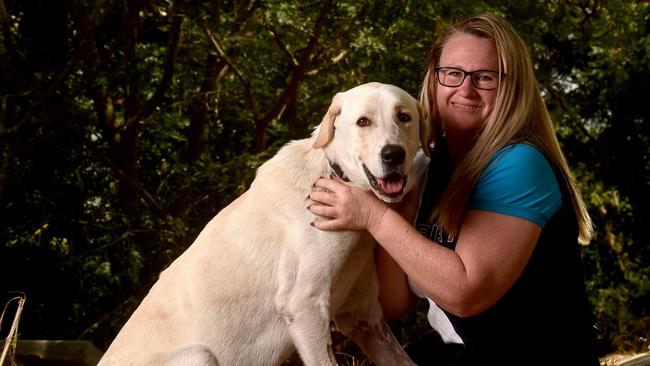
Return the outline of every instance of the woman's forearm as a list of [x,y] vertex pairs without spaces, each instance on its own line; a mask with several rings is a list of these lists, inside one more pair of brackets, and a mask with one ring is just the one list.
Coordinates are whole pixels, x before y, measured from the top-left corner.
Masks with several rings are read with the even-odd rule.
[[[460,258],[454,251],[432,242],[423,236],[407,221],[392,209],[388,209],[377,223],[368,229],[370,233],[387,253],[390,260],[408,276],[416,285],[421,290],[429,297],[441,306],[453,309],[459,299],[457,295],[462,293],[468,282],[464,265]],[[404,281],[401,288],[408,284]],[[428,280],[435,277],[435,281]],[[406,288],[410,294],[410,289]],[[395,309],[400,309],[399,305]]]

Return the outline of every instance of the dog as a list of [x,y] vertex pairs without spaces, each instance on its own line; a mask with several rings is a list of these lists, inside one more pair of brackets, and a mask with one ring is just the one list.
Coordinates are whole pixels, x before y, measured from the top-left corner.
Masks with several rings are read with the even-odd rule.
[[134,365],[278,365],[297,351],[305,365],[337,365],[331,346],[331,321],[344,334],[354,340],[376,365],[414,365],[385,324],[378,298],[378,286],[373,257],[374,241],[366,231],[320,231],[309,224],[318,218],[308,211],[309,195],[316,179],[333,174],[349,184],[371,191],[385,202],[398,202],[412,186],[412,161],[420,147],[424,145],[428,134],[418,102],[402,89],[389,84],[367,83],[336,94],[325,116],[310,138],[289,142],[273,157],[259,168],[249,189],[215,216],[206,226],[191,246],[168,267],[118,334],[101,360],[98,366]]

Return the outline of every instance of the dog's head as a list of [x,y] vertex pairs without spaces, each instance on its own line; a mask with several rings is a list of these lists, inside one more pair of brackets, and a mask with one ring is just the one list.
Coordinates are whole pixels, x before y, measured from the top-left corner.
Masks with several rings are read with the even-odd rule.
[[367,83],[337,94],[318,128],[314,132],[315,137],[314,148],[323,148],[327,157],[334,166],[338,165],[350,182],[363,189],[371,190],[381,199],[387,202],[398,202],[412,185],[414,177],[409,177],[413,159],[420,146],[427,147],[429,128],[425,124],[418,102],[406,92],[396,86],[378,83]]

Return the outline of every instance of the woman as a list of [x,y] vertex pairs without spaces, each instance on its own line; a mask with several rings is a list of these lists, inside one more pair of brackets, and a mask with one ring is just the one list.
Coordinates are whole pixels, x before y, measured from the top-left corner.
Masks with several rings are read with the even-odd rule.
[[[423,190],[410,195],[398,212],[368,193],[343,184],[335,179],[319,179],[314,185],[326,191],[312,191],[310,212],[327,218],[313,223],[320,230],[368,230],[379,243],[376,257],[381,291],[380,300],[387,318],[395,318],[411,310],[418,296],[427,298],[430,304],[428,318],[435,332],[406,349],[419,365],[599,365],[593,347],[592,317],[586,295],[577,240],[587,244],[592,234],[591,221],[561,150],[536,81],[531,60],[523,42],[510,25],[499,17],[483,13],[454,24],[434,43],[420,98],[427,119],[433,130],[431,154]],[[416,228],[410,223],[417,209]]]

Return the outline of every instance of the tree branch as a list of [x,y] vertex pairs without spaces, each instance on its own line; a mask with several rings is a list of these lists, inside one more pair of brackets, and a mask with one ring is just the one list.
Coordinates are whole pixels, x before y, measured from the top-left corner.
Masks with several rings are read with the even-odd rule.
[[143,187],[134,180],[116,164],[95,146],[88,142],[95,155],[105,162],[121,181],[125,183],[133,189],[147,204],[155,209],[156,213],[161,216],[165,214],[165,211],[162,205]]
[[[328,57],[327,62],[323,62],[321,66],[307,72],[307,76],[314,76],[327,69],[341,62],[350,52],[350,42],[349,37],[355,27],[350,26],[354,24],[365,15],[368,9],[368,2],[364,2],[361,7],[350,20],[345,22],[346,26],[342,27],[336,38],[338,40],[345,39],[346,47],[337,47],[334,49],[330,49],[328,54],[327,54],[322,57]],[[336,56],[331,56],[336,53]]]
[[13,53],[13,47],[10,29],[10,24],[8,15],[5,4],[4,5],[4,0],[0,0],[0,26],[4,34],[3,38],[4,42],[5,52],[9,54]]
[[153,113],[155,109],[161,102],[165,94],[171,86],[175,69],[177,52],[180,39],[183,17],[181,16],[174,16],[170,33],[167,57],[166,58],[163,77],[154,94],[150,99],[146,101],[143,107],[128,121],[126,126],[127,128],[131,125],[147,118]]
[[582,118],[580,118],[580,114],[575,112],[575,108],[571,107],[566,101],[564,95],[551,86],[545,89],[547,90],[553,99],[558,102],[560,106],[563,110],[568,112],[575,117],[576,117],[579,122],[574,125],[579,131],[591,141],[595,139],[593,135],[589,132],[582,122]]
[[247,79],[227,54],[224,50],[216,36],[206,27],[202,20],[201,14],[196,17],[197,23],[206,35],[214,49],[216,50],[218,54],[228,66],[235,74],[242,84],[245,95],[251,107],[251,111],[253,114],[253,119],[255,120],[259,119],[259,106],[252,93],[250,81]]
[[311,58],[317,44],[321,32],[322,26],[327,16],[331,11],[333,5],[332,1],[327,1],[322,8],[312,30],[310,37],[296,68],[295,67],[291,78],[287,86],[274,105],[261,119],[256,120],[256,124],[267,125],[272,119],[276,118],[283,109],[290,96],[295,93],[305,75],[307,69],[311,63]]
[[277,31],[272,24],[266,24],[267,30],[271,37],[279,48],[285,54],[292,64],[294,68],[299,66],[299,62],[296,58],[294,54],[290,51],[286,45],[279,36]]
[[15,152],[15,148],[11,142],[7,142],[4,147],[3,151],[1,152],[2,164],[0,164],[0,200],[2,200],[6,188],[9,182],[9,178],[12,170],[16,161]]

